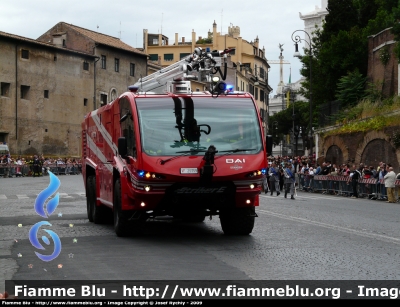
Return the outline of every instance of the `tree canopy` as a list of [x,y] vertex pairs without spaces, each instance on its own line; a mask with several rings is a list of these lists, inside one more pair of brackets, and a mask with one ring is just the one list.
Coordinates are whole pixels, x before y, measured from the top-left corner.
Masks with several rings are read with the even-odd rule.
[[[321,29],[316,29],[313,34],[311,46],[304,46],[304,56],[300,59],[303,65],[300,72],[304,79],[300,92],[303,96],[312,101],[313,111],[313,126],[316,121],[319,106],[340,99],[342,107],[352,107],[361,99],[366,96],[371,97],[371,86],[366,80],[368,65],[368,37],[388,28],[392,29],[396,41],[400,41],[400,0],[328,0],[328,13]],[[281,133],[286,134],[290,131],[292,124],[288,110],[284,110],[270,117],[272,121],[283,121],[279,125]],[[306,130],[310,129],[308,122],[309,117],[307,112],[298,114],[303,117],[303,124]],[[397,43],[396,54],[400,60],[400,47]]]

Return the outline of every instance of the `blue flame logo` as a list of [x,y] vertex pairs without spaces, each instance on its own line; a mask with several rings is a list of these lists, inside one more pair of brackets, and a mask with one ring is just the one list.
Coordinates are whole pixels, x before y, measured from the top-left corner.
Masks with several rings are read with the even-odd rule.
[[[59,192],[53,198],[48,201],[45,209],[45,201],[53,194],[57,191],[60,186],[60,180],[51,172],[49,172],[50,182],[49,186],[44,190],[40,192],[36,199],[34,207],[37,214],[45,218],[47,218],[54,212],[57,207],[59,203]],[[51,261],[55,259],[60,254],[61,250],[61,243],[60,239],[56,233],[50,230],[43,229],[48,233],[52,239],[54,243],[54,252],[50,255],[43,255],[37,252],[35,252],[38,257],[43,261]],[[41,221],[32,226],[29,232],[29,239],[32,245],[38,249],[45,250],[45,247],[42,246],[38,239],[38,232],[40,227],[44,225],[52,226],[49,222],[45,221]],[[42,236],[42,241],[47,245],[51,244],[49,240],[46,236]]]

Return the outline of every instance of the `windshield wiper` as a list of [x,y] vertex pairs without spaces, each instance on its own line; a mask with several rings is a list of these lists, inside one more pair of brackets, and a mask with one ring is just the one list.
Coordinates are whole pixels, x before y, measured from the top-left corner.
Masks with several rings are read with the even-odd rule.
[[201,152],[205,152],[208,150],[202,149],[192,149],[185,151],[181,151],[175,153],[194,153]]
[[175,152],[178,153],[182,153],[181,155],[175,156],[165,160],[160,160],[160,164],[163,165],[167,162],[184,156],[187,156],[193,153],[204,152],[206,152],[206,150],[195,149],[191,149],[191,150]]
[[256,150],[255,148],[245,149],[238,148],[238,149],[227,150],[223,151],[219,151],[220,153],[224,152],[224,154],[218,156],[214,159],[217,159],[224,156],[233,154],[238,152],[247,151],[251,151]]
[[240,149],[234,149],[230,150],[220,151],[218,152],[234,153],[244,151],[252,151],[256,149],[254,148],[246,149],[242,149],[238,148]]

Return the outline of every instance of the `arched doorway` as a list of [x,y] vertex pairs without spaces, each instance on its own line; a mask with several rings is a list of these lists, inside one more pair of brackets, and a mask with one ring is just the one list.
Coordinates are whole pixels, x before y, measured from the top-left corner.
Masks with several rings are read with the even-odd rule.
[[373,166],[376,168],[379,164],[380,161],[384,162],[393,166],[395,171],[399,169],[399,163],[397,159],[396,150],[387,140],[383,139],[374,139],[368,143],[365,147],[361,157],[361,162],[369,166]]
[[331,161],[332,164],[336,164],[336,166],[337,166],[343,163],[343,154],[341,149],[337,146],[335,145],[333,145],[329,147],[325,156],[325,161]]

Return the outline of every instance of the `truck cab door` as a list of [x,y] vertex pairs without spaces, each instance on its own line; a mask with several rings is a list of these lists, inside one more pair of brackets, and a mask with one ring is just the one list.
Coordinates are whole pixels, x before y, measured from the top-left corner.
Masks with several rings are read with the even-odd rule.
[[115,140],[118,140],[119,137],[125,137],[126,146],[126,159],[132,169],[136,168],[137,154],[136,137],[135,120],[134,115],[130,101],[127,97],[122,97],[119,101],[119,110],[120,112],[117,117],[118,123],[117,127],[121,127],[119,131],[115,131],[118,135],[115,136]]

